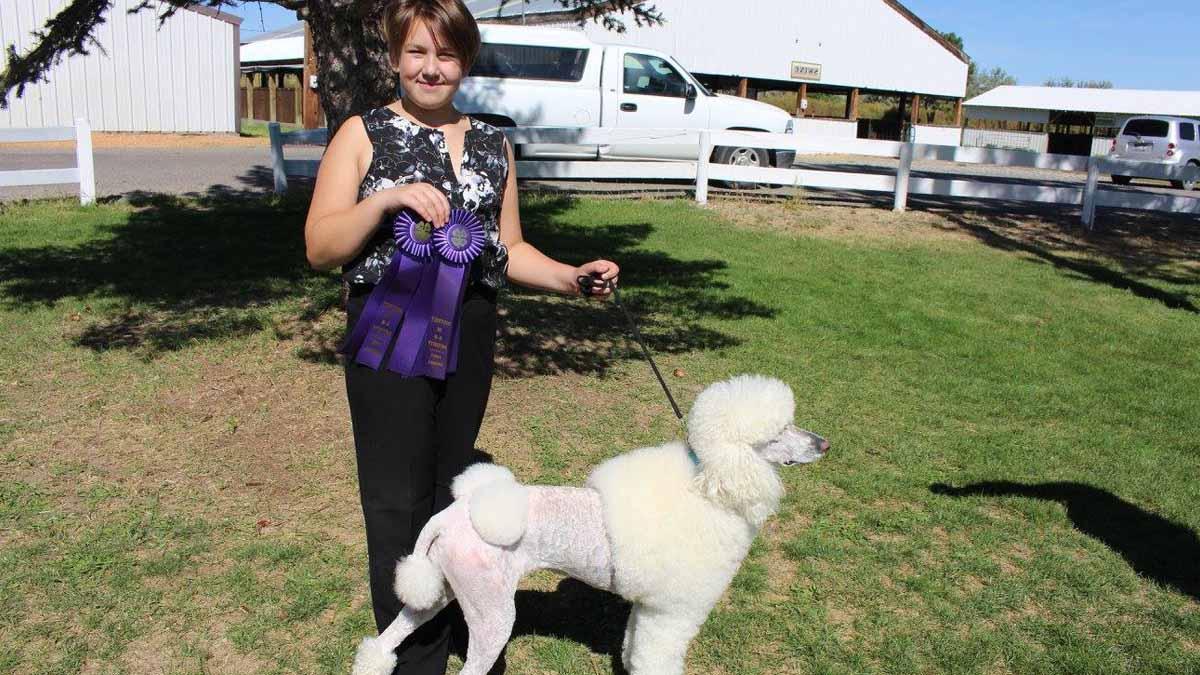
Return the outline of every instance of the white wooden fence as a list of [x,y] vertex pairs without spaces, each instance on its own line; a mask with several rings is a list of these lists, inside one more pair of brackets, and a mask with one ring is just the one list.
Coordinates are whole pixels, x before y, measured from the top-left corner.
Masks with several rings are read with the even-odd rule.
[[76,167],[49,169],[28,169],[0,171],[0,187],[78,183],[81,204],[88,205],[95,201],[95,178],[90,125],[86,118],[76,118],[74,127],[61,127],[0,129],[0,143],[40,142],[70,140],[75,140]]
[[[1076,156],[1021,151],[735,131],[518,127],[503,130],[513,144],[537,143],[577,145],[641,144],[687,145],[696,147],[696,161],[518,161],[517,172],[523,178],[585,179],[598,178],[638,180],[661,179],[694,181],[696,202],[706,204],[710,180],[816,188],[893,193],[895,210],[905,210],[909,194],[1076,205],[1082,207],[1082,221],[1091,228],[1096,206],[1200,214],[1200,197],[1122,189],[1102,189],[1099,184],[1099,173],[1124,173],[1167,180],[1195,180],[1200,178],[1200,169]],[[709,162],[715,146],[752,147],[795,151],[799,153],[826,153],[898,158],[896,175],[804,169],[737,166]],[[913,160],[937,160],[973,164],[1088,172],[1088,181],[1079,187],[997,182],[985,179],[915,178],[910,175]],[[286,174],[315,176],[320,160],[284,160],[283,147],[294,142],[321,143],[325,137],[323,130],[282,134],[274,123],[271,128],[272,156],[277,191],[286,190]]]

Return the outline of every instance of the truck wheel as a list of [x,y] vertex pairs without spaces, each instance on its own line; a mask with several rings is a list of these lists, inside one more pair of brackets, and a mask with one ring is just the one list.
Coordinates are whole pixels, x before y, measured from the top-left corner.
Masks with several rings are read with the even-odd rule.
[[[1182,181],[1171,181],[1172,188],[1181,189],[1187,191],[1191,191],[1196,187],[1197,181],[1193,179],[1194,180]],[[1193,167],[1200,168],[1200,162],[1192,161],[1188,163],[1188,167]]]
[[[742,166],[770,167],[770,158],[769,153],[766,149],[758,148],[721,146],[715,149],[714,158],[715,163]],[[757,183],[747,182],[724,181],[725,186],[731,189],[746,190],[757,189],[761,185]]]
[[1113,175],[1111,177],[1112,182],[1117,185],[1129,185],[1131,181],[1132,177],[1129,176]]

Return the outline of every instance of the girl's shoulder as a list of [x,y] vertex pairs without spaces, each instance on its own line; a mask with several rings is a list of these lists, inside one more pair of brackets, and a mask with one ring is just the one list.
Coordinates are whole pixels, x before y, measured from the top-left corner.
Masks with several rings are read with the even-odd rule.
[[505,151],[506,138],[500,127],[497,127],[474,117],[468,116],[470,121],[472,132],[480,137],[491,150],[502,153]]

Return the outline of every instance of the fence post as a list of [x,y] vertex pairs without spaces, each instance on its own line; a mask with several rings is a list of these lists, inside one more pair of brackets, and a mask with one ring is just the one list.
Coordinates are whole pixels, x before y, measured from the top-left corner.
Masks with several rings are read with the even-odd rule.
[[909,186],[909,179],[913,155],[913,143],[906,142],[901,145],[895,188],[894,211],[899,212],[905,211],[907,202]]
[[699,132],[699,145],[696,170],[696,194],[695,199],[698,205],[706,205],[708,196],[708,183],[709,159],[712,153],[712,144],[710,131],[706,129]]
[[288,187],[283,152],[283,142],[280,124],[276,122],[269,122],[268,128],[270,143],[270,149],[274,180],[274,192],[281,195],[286,192]]
[[1088,171],[1086,183],[1082,198],[1082,208],[1081,219],[1083,224],[1089,232],[1093,229],[1095,217],[1096,195],[1099,177],[1099,161],[1097,157],[1091,155],[1088,160]]
[[93,151],[90,124],[86,118],[81,117],[75,119],[76,143],[76,163],[79,173],[79,192],[81,205],[89,205],[93,203],[96,195]]

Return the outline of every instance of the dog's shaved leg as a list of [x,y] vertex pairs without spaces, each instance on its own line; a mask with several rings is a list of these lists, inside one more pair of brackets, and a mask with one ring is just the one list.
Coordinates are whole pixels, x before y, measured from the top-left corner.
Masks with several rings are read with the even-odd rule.
[[406,637],[434,616],[449,603],[449,598],[443,598],[436,606],[425,610],[416,610],[406,606],[393,622],[377,638],[364,638],[358,649],[351,675],[390,675],[395,667],[397,661],[394,651]]
[[707,611],[696,618],[688,616],[643,609],[637,612],[633,647],[630,653],[630,675],[683,675],[687,647],[706,617]]
[[498,659],[509,639],[515,622],[515,603],[513,594],[509,594],[497,604],[484,607],[462,607],[469,629],[469,638],[466,662],[459,675],[486,675]]

